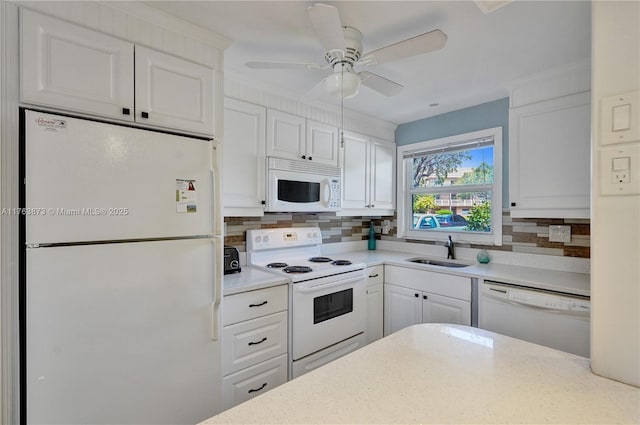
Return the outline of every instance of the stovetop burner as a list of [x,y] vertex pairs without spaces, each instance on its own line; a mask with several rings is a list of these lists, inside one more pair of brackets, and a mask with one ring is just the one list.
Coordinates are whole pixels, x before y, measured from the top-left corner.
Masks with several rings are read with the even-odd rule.
[[275,263],[270,263],[266,265],[266,267],[271,268],[283,268],[288,266],[288,264],[287,263],[279,262],[273,262]]
[[308,261],[313,262],[320,263],[324,263],[331,262],[332,260],[331,258],[327,257],[312,257],[308,259]]
[[289,273],[308,273],[313,271],[310,267],[306,266],[288,266],[283,269],[284,272]]
[[332,264],[336,266],[344,266],[351,265],[352,263],[351,261],[347,260],[336,260],[331,263]]

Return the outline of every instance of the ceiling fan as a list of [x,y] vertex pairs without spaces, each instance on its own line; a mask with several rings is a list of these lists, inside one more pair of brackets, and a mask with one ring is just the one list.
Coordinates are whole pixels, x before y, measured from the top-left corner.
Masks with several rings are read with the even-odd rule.
[[307,8],[307,13],[315,32],[326,52],[324,58],[328,64],[262,61],[251,61],[246,63],[247,67],[257,69],[301,69],[316,70],[331,69],[332,73],[323,80],[325,86],[329,93],[345,99],[355,96],[358,92],[361,83],[370,88],[386,96],[395,96],[405,87],[400,84],[368,71],[356,71],[355,67],[376,65],[426,53],[443,48],[447,40],[447,35],[438,29],[392,44],[368,53],[362,54],[362,34],[358,29],[342,25],[339,13],[336,7],[324,4],[315,4]]

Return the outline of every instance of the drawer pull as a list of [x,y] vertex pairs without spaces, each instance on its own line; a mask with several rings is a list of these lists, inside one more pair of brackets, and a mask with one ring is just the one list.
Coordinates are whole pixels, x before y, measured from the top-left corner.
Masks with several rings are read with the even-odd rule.
[[266,300],[261,303],[257,304],[250,304],[249,307],[259,307],[267,304],[269,302]]
[[259,388],[255,389],[251,389],[247,392],[250,393],[257,392],[262,390],[263,389],[267,386],[267,384],[265,381]]
[[374,274],[376,275],[370,275],[369,278],[375,278],[379,276],[379,274]]
[[267,339],[267,337],[263,337],[262,340],[261,340],[257,342],[249,342],[248,344],[249,346],[253,345],[257,345],[262,343],[266,341]]

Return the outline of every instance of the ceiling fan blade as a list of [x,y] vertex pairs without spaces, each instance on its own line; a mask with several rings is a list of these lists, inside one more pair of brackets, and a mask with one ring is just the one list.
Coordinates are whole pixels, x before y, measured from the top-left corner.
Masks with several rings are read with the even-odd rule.
[[336,7],[324,4],[315,4],[306,9],[315,32],[321,43],[327,52],[334,50],[345,50],[345,40],[339,13]]
[[365,54],[359,64],[370,65],[374,65],[401,59],[434,51],[443,48],[447,40],[447,34],[438,29],[404,40]]
[[263,61],[251,61],[245,63],[245,67],[246,66],[253,69],[311,69],[309,70],[318,69],[323,69],[320,65],[313,63],[305,63],[285,62]]
[[400,84],[387,79],[371,72],[364,71],[359,73],[361,80],[362,84],[388,97],[396,95],[400,93],[404,87]]

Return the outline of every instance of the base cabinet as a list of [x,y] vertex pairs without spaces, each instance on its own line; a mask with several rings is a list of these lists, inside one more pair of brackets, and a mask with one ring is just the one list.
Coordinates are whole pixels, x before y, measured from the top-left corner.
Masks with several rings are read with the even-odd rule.
[[367,319],[366,340],[368,344],[377,340],[383,337],[383,326],[384,296],[383,281],[384,266],[380,265],[365,269],[368,275],[367,290],[366,288],[367,298]]
[[288,375],[288,318],[288,294],[287,285],[280,286],[226,296],[223,301],[222,365],[223,377],[223,408],[227,409],[269,390],[287,381]]
[[287,381],[287,355],[284,354],[272,359],[247,368],[223,378],[223,409],[228,409],[267,391]]
[[387,335],[411,325],[422,323],[448,323],[465,325],[469,326],[471,322],[471,279],[464,277],[440,273],[386,265],[385,270],[384,299],[384,334]]

